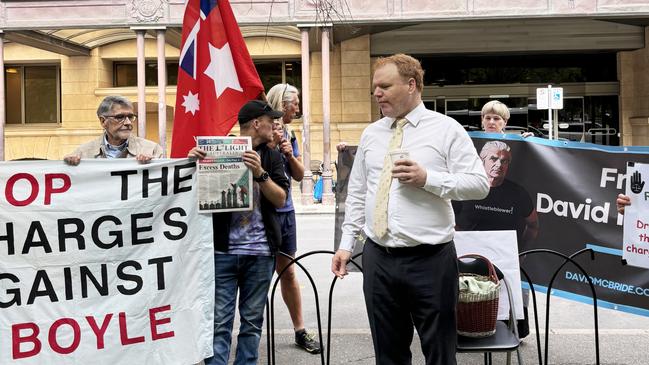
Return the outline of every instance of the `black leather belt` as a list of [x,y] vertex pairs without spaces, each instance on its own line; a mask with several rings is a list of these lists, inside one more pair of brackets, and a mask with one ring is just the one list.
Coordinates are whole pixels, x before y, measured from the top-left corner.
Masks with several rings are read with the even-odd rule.
[[439,244],[421,244],[416,246],[406,247],[397,247],[395,248],[383,246],[375,242],[368,237],[365,244],[369,243],[381,251],[387,254],[397,256],[426,256],[435,255],[447,246],[453,242],[452,240],[448,242]]

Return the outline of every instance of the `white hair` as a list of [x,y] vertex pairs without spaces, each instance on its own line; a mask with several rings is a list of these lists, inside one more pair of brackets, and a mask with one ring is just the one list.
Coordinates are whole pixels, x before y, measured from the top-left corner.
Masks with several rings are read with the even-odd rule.
[[488,151],[494,150],[498,152],[501,151],[511,152],[511,150],[509,146],[505,143],[501,141],[497,141],[495,140],[493,141],[488,141],[482,148],[480,153],[480,157],[483,161],[487,157]]
[[294,95],[298,95],[299,93],[298,89],[294,86],[287,83],[275,84],[267,93],[267,98],[268,102],[274,110],[284,111],[284,103],[289,103],[293,101]]

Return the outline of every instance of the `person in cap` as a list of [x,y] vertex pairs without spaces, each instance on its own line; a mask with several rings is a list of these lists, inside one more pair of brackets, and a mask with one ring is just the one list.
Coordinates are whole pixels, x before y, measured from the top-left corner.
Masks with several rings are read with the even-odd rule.
[[[253,186],[253,211],[218,213],[213,214],[215,290],[213,357],[205,359],[205,365],[228,364],[237,295],[239,294],[238,308],[241,317],[234,364],[241,365],[252,365],[257,363],[266,300],[275,264],[275,252],[281,244],[281,229],[277,216],[276,208],[284,206],[288,192],[289,182],[285,172],[280,152],[266,145],[273,140],[273,120],[282,117],[283,113],[275,110],[264,101],[253,100],[246,103],[239,111],[238,119],[242,136],[251,136],[253,150],[246,151],[243,156],[245,165],[251,170],[254,181]],[[202,158],[206,157],[206,152],[196,147],[189,151],[188,157]]]
[[122,96],[112,95],[104,98],[97,109],[97,115],[104,132],[100,137],[81,145],[72,153],[64,157],[64,162],[69,165],[77,166],[82,159],[109,158],[134,158],[141,163],[148,163],[151,159],[163,157],[163,150],[160,145],[152,141],[132,135],[133,124],[137,120],[132,103]]

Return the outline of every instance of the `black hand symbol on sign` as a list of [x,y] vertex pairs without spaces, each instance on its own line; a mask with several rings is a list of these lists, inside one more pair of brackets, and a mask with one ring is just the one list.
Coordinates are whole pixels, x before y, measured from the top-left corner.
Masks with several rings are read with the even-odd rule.
[[637,171],[635,172],[634,172],[631,178],[631,190],[633,193],[638,194],[642,192],[645,183],[646,182],[642,181],[641,174]]

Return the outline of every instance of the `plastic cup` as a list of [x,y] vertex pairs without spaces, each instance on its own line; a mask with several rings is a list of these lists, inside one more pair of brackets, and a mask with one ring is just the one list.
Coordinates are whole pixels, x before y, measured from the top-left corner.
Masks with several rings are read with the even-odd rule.
[[407,150],[401,149],[396,149],[398,150],[393,150],[389,152],[391,160],[393,164],[398,160],[409,159],[409,153]]

